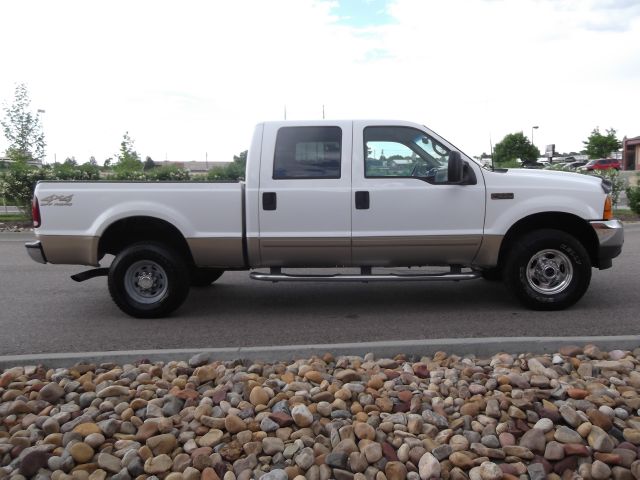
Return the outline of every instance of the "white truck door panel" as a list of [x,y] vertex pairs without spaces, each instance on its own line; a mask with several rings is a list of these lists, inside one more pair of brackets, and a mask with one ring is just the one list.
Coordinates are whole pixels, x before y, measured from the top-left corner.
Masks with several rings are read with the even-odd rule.
[[[475,256],[482,240],[485,211],[485,187],[480,169],[472,162],[467,162],[474,171],[477,183],[473,185],[446,185],[448,152],[455,149],[445,141],[426,129],[410,124],[389,125],[384,123],[354,122],[354,140],[352,172],[353,183],[352,214],[352,259],[354,265],[393,266],[469,264]],[[368,204],[357,204],[358,197],[368,197]]]
[[352,121],[338,121],[334,123],[296,122],[295,126],[282,122],[265,124],[260,165],[260,183],[258,201],[260,232],[260,253],[262,266],[320,266],[324,267],[349,265],[351,261],[351,214],[350,210],[351,182]]

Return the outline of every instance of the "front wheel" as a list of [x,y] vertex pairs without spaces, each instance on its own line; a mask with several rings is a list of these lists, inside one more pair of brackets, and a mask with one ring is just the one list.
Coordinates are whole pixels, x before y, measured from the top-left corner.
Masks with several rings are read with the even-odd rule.
[[583,296],[589,285],[591,277],[591,264],[589,256],[584,247],[573,236],[558,230],[545,229],[530,233],[519,240],[509,254],[505,268],[504,279],[508,286],[525,306],[537,310],[561,310],[574,304]]
[[138,243],[126,248],[116,256],[109,270],[108,281],[109,290],[113,300],[122,311],[134,317],[141,318],[157,318],[167,315],[179,307],[187,297],[189,290],[189,271],[184,261],[178,254],[162,245],[153,243]]

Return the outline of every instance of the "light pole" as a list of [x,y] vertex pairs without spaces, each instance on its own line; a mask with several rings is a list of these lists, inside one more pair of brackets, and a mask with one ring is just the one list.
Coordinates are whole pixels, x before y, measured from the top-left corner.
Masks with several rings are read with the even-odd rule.
[[533,138],[534,138],[534,130],[538,129],[540,127],[538,126],[532,126],[531,133],[531,144],[535,146]]

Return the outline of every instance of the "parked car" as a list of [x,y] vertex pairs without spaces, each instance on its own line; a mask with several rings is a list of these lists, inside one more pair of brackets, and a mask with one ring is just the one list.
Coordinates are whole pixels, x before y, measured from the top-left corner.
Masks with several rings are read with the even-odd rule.
[[580,167],[584,166],[589,162],[583,161],[575,161],[565,165],[562,170],[567,170],[569,171],[578,169]]
[[521,168],[530,169],[542,169],[546,166],[544,164],[536,162],[523,162],[521,166]]
[[579,170],[585,170],[589,171],[600,170],[606,170],[613,169],[620,170],[621,166],[619,160],[615,159],[598,159],[596,160],[592,160],[587,163],[582,167],[579,168]]

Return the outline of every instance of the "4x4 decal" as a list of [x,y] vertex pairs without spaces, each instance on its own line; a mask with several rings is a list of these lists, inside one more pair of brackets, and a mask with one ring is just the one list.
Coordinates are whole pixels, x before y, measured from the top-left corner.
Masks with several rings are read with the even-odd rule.
[[54,194],[43,198],[39,201],[41,206],[72,206],[72,201],[74,194],[66,195],[62,195]]

